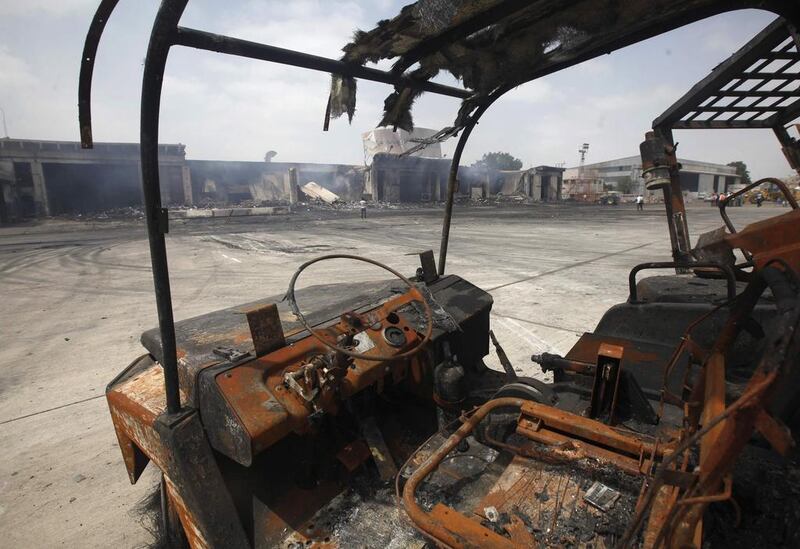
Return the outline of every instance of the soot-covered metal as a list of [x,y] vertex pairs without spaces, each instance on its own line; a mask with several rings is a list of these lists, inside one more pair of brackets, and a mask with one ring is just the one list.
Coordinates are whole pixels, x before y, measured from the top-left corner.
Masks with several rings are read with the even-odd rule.
[[[800,491],[794,451],[800,420],[797,395],[800,367],[800,219],[796,208],[738,231],[717,232],[692,251],[681,202],[667,207],[675,267],[686,275],[636,279],[637,271],[668,265],[654,262],[633,267],[630,298],[607,311],[594,331],[585,333],[565,356],[535,355],[531,358],[555,375],[552,384],[518,375],[506,356],[502,373],[487,367],[492,296],[460,276],[443,274],[459,157],[472,127],[491,102],[515,85],[709,15],[737,7],[774,8],[795,29],[800,17],[797,6],[775,1],[654,0],[553,2],[421,0],[348,44],[343,62],[177,27],[188,0],[164,0],[155,22],[144,73],[142,111],[142,162],[160,327],[141,337],[147,351],[108,385],[106,396],[129,478],[135,483],[150,461],[161,471],[160,505],[168,539],[178,546],[219,547],[445,546],[450,547],[698,547],[731,540],[730,531],[743,524],[746,536],[773,523],[770,542],[774,547],[797,547],[800,534],[794,511],[768,508]],[[399,279],[384,283],[310,286],[294,294],[295,281],[312,260],[293,275],[287,294],[173,323],[166,263],[166,215],[160,207],[156,148],[160,90],[168,49],[179,44],[334,73],[329,114],[353,113],[356,76],[394,84],[383,122],[402,127],[411,126],[410,108],[418,89],[466,98],[451,133],[463,129],[451,169],[439,267],[431,251],[423,252],[416,276],[409,277],[373,260],[340,254],[334,258],[381,266]],[[650,133],[644,151],[654,183],[670,189],[680,169],[670,135]],[[103,2],[86,43],[92,53],[115,2]],[[428,82],[442,69],[463,81],[467,91]],[[387,74],[361,65],[384,58],[399,58]],[[760,472],[754,448],[778,462]],[[746,254],[744,263],[723,263],[736,249]],[[92,129],[83,123],[82,135],[89,140]],[[491,338],[502,357],[501,341]],[[712,279],[721,271],[729,280]]]

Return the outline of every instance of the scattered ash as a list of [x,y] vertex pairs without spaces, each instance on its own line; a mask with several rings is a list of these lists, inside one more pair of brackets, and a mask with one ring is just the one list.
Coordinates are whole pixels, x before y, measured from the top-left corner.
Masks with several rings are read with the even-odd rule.
[[[394,491],[394,485],[389,486],[373,476],[359,475],[347,489],[314,515],[309,522],[315,524],[319,529],[317,533],[308,539],[320,543],[334,542],[341,547],[382,547],[388,549],[396,549],[412,547],[426,547],[426,541],[413,527],[398,504]],[[308,545],[308,540],[290,536],[285,543],[286,548],[299,549]]]
[[[555,518],[552,511],[541,512],[541,517],[530,517],[530,521],[535,525],[534,538],[545,546],[571,546],[597,542],[599,537],[606,547],[614,546],[623,535],[635,514],[635,508],[641,486],[642,479],[627,474],[616,468],[600,464],[596,461],[586,459],[563,465],[548,464],[543,467],[545,471],[570,479],[579,485],[581,496],[597,481],[619,492],[620,496],[608,511],[599,513],[587,504],[583,505],[572,505],[568,512],[563,507]],[[557,494],[544,491],[540,494],[530,494],[542,501],[552,500]]]
[[713,503],[705,515],[705,535],[704,548],[751,548],[756,547],[793,548],[800,547],[800,476],[800,463],[797,457],[791,460],[785,460],[770,450],[748,445],[738,459],[733,472],[733,497],[741,512],[740,524],[736,527],[737,515],[734,505],[730,502]]

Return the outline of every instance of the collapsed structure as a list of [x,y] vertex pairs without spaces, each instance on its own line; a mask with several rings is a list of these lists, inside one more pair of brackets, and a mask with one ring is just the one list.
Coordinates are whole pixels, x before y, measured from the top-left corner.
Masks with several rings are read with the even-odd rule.
[[[404,546],[427,539],[443,547],[703,547],[706,543],[756,545],[769,529],[771,546],[796,547],[800,541],[798,506],[775,504],[781,493],[800,493],[792,455],[800,425],[800,209],[782,182],[775,180],[793,209],[747,227],[734,227],[721,202],[721,226],[691,244],[672,129],[682,127],[770,127],[777,135],[792,168],[800,171],[800,143],[785,129],[800,113],[800,92],[788,67],[800,65],[799,5],[768,1],[662,0],[550,2],[420,0],[348,45],[343,63],[178,26],[188,0],[164,0],[156,18],[144,70],[141,144],[143,180],[159,326],[141,336],[146,351],[109,384],[106,395],[129,477],[134,483],[151,460],[160,471],[161,522],[171,543],[203,547]],[[174,323],[164,241],[168,226],[161,204],[157,152],[159,95],[168,50],[187,46],[334,73],[327,116],[354,112],[355,77],[393,84],[383,122],[410,129],[410,106],[420,90],[464,98],[456,123],[436,137],[461,133],[447,180],[446,209],[438,265],[431,250],[420,253],[420,266],[413,279],[368,258],[340,254],[312,259],[295,271],[285,293]],[[462,147],[480,117],[494,100],[515,85],[734,6],[769,8],[782,16],[654,122],[640,147],[646,186],[663,191],[674,261],[638,264],[630,271],[630,298],[608,310],[594,330],[584,334],[566,356],[534,355],[532,359],[555,376],[552,384],[518,376],[490,329],[491,295],[457,275],[444,273]],[[385,269],[393,278],[376,284],[323,284],[304,289],[304,308],[298,306],[294,286],[313,264],[329,260],[358,261]],[[115,0],[102,2],[87,38],[81,82],[81,126],[84,145],[91,146],[89,91],[94,52]],[[428,82],[442,68],[461,78],[466,90]],[[483,362],[492,341],[505,371],[490,371]],[[387,57],[398,59],[390,73],[358,64]],[[739,89],[749,79],[784,82],[768,89]],[[641,271],[659,268],[684,274],[636,279]],[[735,100],[721,108],[716,101],[733,93]]]
[[[440,202],[444,199],[450,161],[430,152],[439,145],[426,147],[426,154],[404,155],[404,151],[418,145],[413,141],[400,141],[404,132],[385,129],[370,132],[365,141],[376,143],[365,156],[366,165],[187,159],[185,144],[159,144],[159,156],[163,203],[171,207],[258,205],[287,205],[316,200],[319,196],[302,191],[310,182],[332,193],[342,202],[354,202],[363,199],[384,202]],[[142,205],[139,146],[131,143],[96,143],[94,149],[82,149],[79,142],[8,139],[0,139],[0,223],[10,223],[38,217],[81,214],[127,208],[138,210]],[[560,198],[560,169],[542,167],[515,172],[502,172],[481,167],[461,166],[461,192],[462,197],[483,198],[499,194],[516,194],[537,201],[554,201]],[[376,134],[383,138],[382,146],[377,146]]]
[[[97,143],[93,149],[83,149],[78,142],[0,139],[0,209],[3,213],[2,222],[11,222],[34,217],[68,214],[81,214],[97,211],[142,206],[139,145],[129,143]],[[231,205],[244,202],[292,204],[307,197],[298,194],[299,187],[311,182],[316,182],[347,200],[360,200],[364,186],[364,167],[342,164],[200,160],[186,159],[185,144],[159,144],[159,155],[162,201],[169,206],[186,206],[210,204]]]

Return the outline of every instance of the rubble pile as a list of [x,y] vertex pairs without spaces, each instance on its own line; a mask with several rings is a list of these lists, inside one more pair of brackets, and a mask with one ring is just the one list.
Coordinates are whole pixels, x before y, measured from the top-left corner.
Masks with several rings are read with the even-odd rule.
[[114,208],[92,212],[78,213],[71,213],[63,214],[57,217],[76,220],[107,220],[130,219],[144,219],[145,213],[142,207],[122,207],[120,208]]
[[[321,200],[316,199],[298,203],[293,206],[295,208],[302,208],[311,211],[339,211],[358,210],[361,206],[359,202],[353,201],[344,201],[340,200],[332,203],[327,203]],[[368,210],[411,210],[437,208],[442,207],[443,203],[420,202],[398,203],[393,203],[381,201],[369,202],[367,206]]]

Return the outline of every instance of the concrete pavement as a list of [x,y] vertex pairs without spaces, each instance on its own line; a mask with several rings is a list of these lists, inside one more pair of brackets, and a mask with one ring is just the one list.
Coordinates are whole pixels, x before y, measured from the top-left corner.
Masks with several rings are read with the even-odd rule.
[[[141,352],[139,334],[156,323],[147,245],[142,221],[79,222],[49,221],[35,226],[0,228],[0,293],[2,299],[0,363],[0,528],[4,547],[132,547],[146,545],[151,538],[131,511],[156,480],[149,470],[135,487],[129,485],[103,396],[104,385]],[[583,331],[591,330],[607,308],[627,298],[627,273],[635,263],[669,259],[669,241],[662,209],[653,204],[638,214],[633,205],[606,206],[535,205],[455,209],[447,269],[490,291],[494,295],[493,329],[514,365],[523,372],[539,376],[528,360],[531,353],[545,351],[565,353]],[[358,219],[358,211],[308,212],[276,217],[178,220],[171,223],[168,244],[176,320],[284,291],[296,266],[314,256],[337,251],[368,256],[412,275],[417,265],[416,252],[430,248],[438,252],[442,210],[438,209],[371,211],[367,221]],[[383,279],[380,270],[326,261],[304,274],[307,283]],[[697,206],[688,212],[692,235],[722,225],[715,208]],[[732,209],[733,223],[742,224],[781,212],[774,207]],[[494,353],[486,362],[499,369]]]

